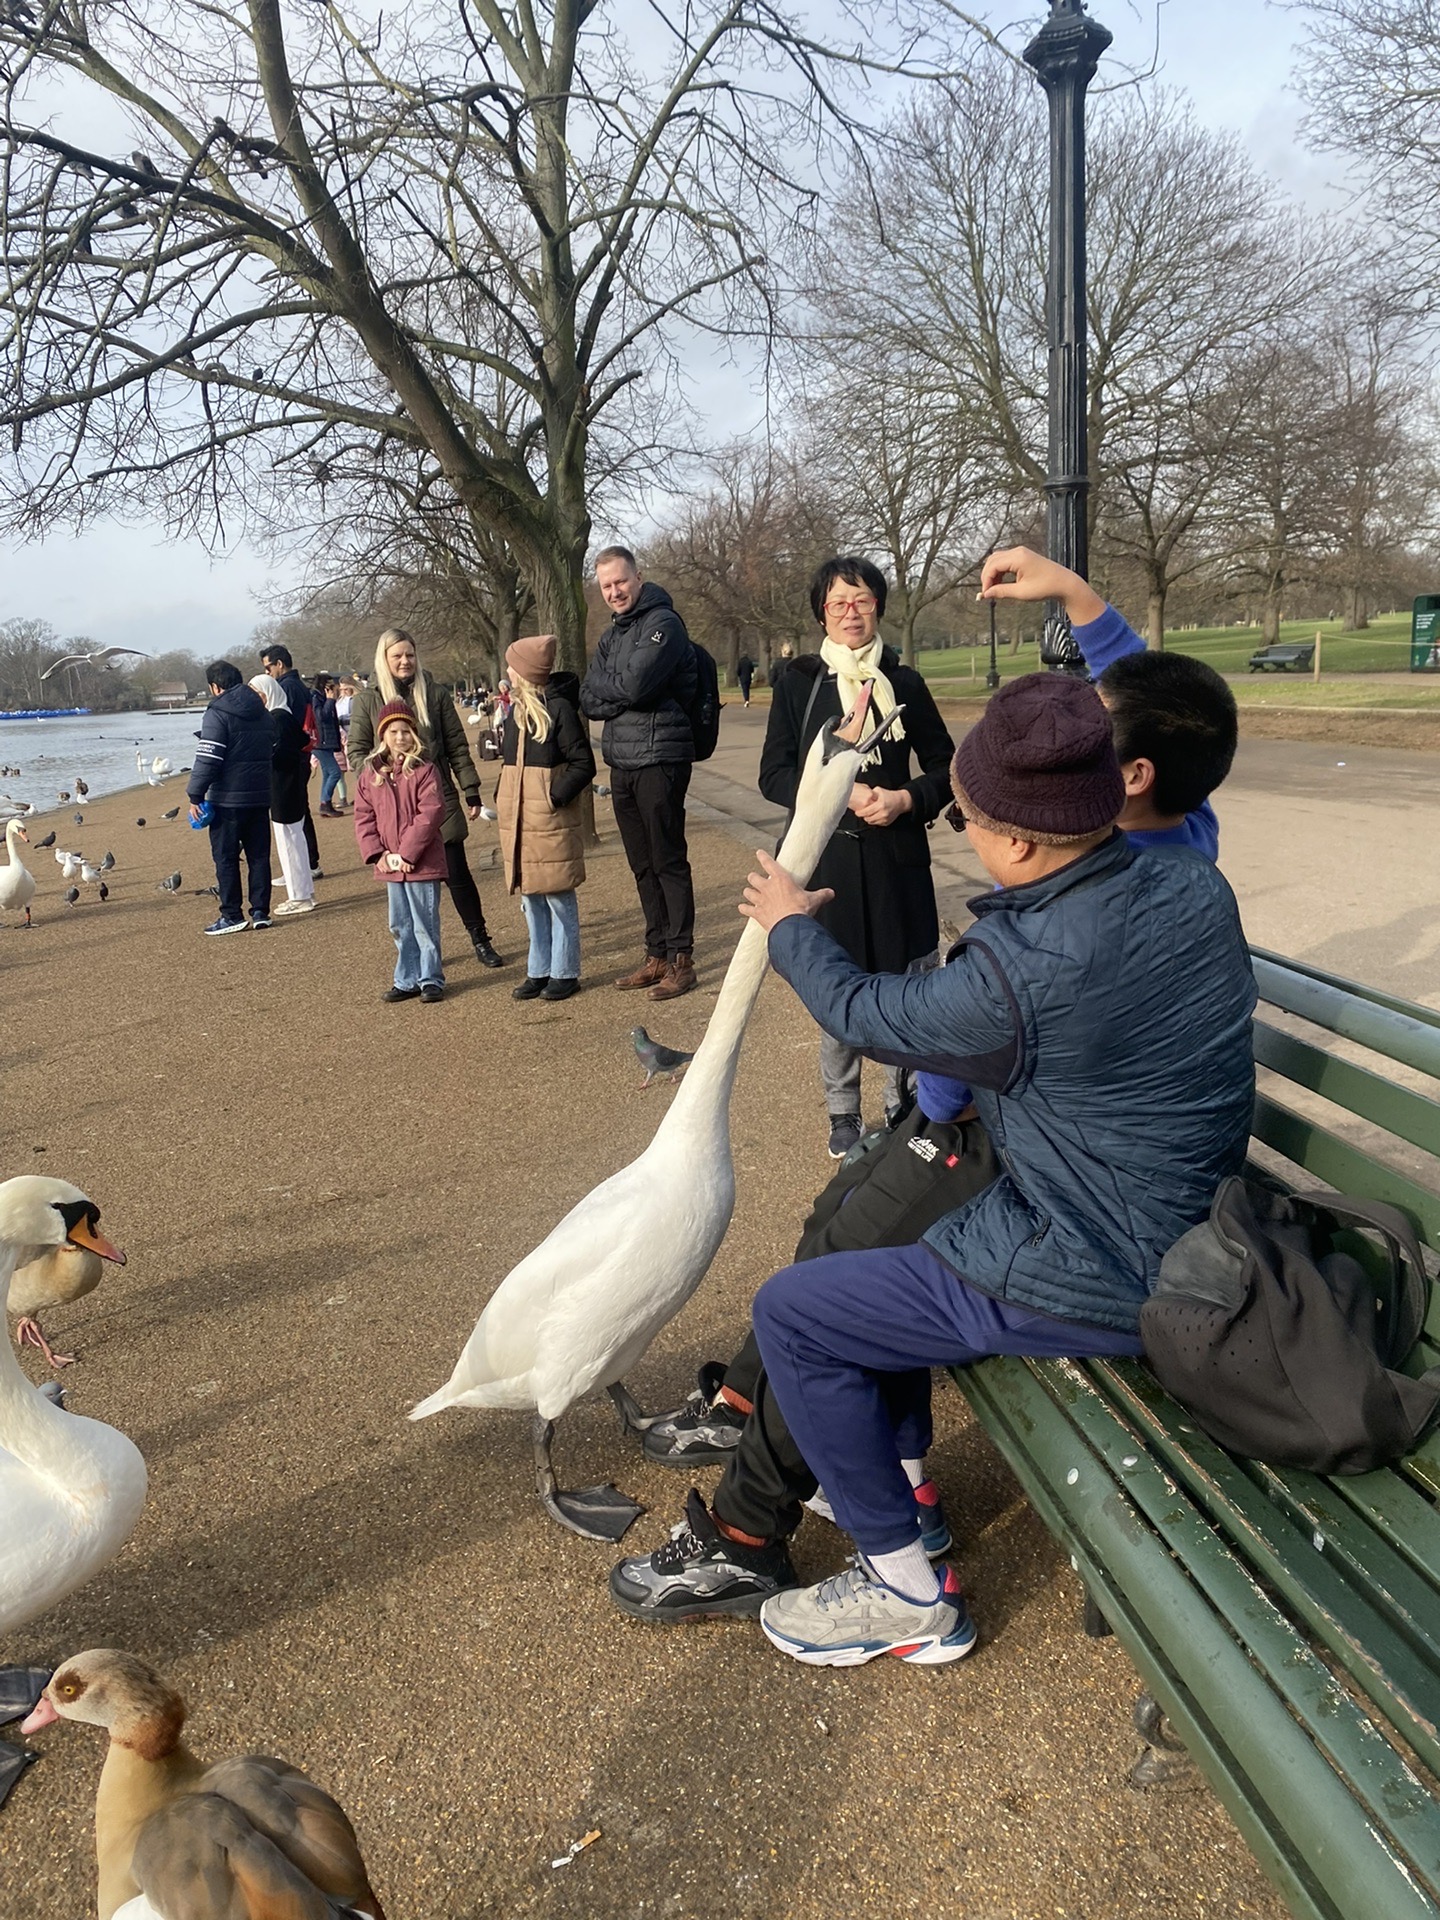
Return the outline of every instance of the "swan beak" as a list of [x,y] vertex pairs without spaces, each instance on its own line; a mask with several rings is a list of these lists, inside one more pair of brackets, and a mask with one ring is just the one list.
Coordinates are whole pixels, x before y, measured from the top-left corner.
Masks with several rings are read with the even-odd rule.
[[[853,751],[863,756],[881,739],[904,711],[903,703],[898,705],[864,738],[857,743],[847,741],[839,737],[838,728],[847,722],[826,722],[822,755],[822,764],[826,764],[840,753],[846,751]],[[862,698],[868,698],[868,687],[862,690]]]
[[98,1227],[92,1225],[88,1219],[82,1218],[68,1233],[67,1238],[73,1244],[93,1252],[103,1259],[123,1266],[127,1263],[125,1254],[98,1231]]
[[21,1724],[20,1731],[23,1736],[29,1736],[57,1723],[60,1717],[47,1694],[42,1694],[34,1709]]
[[28,834],[25,829],[16,822],[18,837],[28,845],[29,841]]

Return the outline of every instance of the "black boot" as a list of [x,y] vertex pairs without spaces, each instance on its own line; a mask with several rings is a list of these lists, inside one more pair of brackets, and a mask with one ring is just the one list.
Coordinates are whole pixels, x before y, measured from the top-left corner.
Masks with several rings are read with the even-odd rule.
[[505,963],[494,947],[487,935],[482,935],[473,941],[475,957],[480,964],[489,969],[501,969]]
[[512,991],[512,998],[517,1001],[528,1001],[541,996],[549,984],[548,977],[527,976],[523,982]]

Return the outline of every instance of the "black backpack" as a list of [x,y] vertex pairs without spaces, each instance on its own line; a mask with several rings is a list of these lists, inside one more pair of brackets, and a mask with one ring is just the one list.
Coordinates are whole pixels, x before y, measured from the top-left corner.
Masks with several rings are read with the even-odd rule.
[[[1410,1454],[1440,1408],[1440,1367],[1414,1378],[1396,1370],[1412,1353],[1424,1324],[1429,1290],[1420,1247],[1411,1223],[1400,1211],[1383,1203],[1322,1192],[1289,1194],[1234,1176],[1218,1188],[1209,1220],[1186,1233],[1165,1255],[1156,1289],[1141,1310],[1140,1328],[1147,1358],[1162,1384],[1210,1436],[1241,1457],[1322,1473],[1361,1474]],[[1359,1228],[1381,1259],[1378,1275],[1339,1242]]]
[[949,1123],[931,1122],[915,1104],[893,1127],[866,1136],[849,1155],[816,1200],[802,1232],[794,1257],[799,1262],[833,1252],[911,1245],[939,1220],[969,1203],[996,1179],[999,1169],[986,1129],[978,1119]]
[[713,756],[718,743],[721,702],[717,663],[705,647],[692,640],[696,669],[696,692],[687,713],[694,741],[694,759],[700,762]]

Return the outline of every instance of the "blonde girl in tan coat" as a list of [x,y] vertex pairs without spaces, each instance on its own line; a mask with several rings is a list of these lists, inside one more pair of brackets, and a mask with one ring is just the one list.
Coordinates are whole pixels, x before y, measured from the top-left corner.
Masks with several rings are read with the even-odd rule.
[[580,796],[595,777],[595,763],[586,725],[579,715],[577,676],[553,670],[558,646],[554,635],[521,638],[505,652],[513,704],[503,730],[497,806],[503,870],[509,892],[520,894],[530,940],[526,980],[512,992],[515,999],[563,1000],[579,990],[580,953],[577,888],[585,879]]

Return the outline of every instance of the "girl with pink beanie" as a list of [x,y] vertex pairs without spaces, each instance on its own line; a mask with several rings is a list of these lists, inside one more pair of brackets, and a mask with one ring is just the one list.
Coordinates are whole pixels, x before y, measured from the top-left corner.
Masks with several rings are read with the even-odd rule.
[[515,1000],[563,1000],[579,990],[579,921],[576,889],[585,879],[580,796],[595,777],[595,759],[578,706],[579,682],[574,674],[554,671],[558,643],[553,635],[525,637],[506,649],[506,665],[512,699],[501,739],[502,769],[496,798],[503,867],[509,892],[520,894],[530,940],[526,979],[512,992]]
[[386,884],[390,928],[398,951],[393,984],[383,997],[391,1003],[417,998],[429,1004],[444,998],[439,925],[440,886],[448,871],[441,831],[445,802],[436,768],[424,759],[415,713],[403,700],[384,704],[375,721],[376,750],[364,761],[356,787],[354,813],[356,836],[362,855]]

